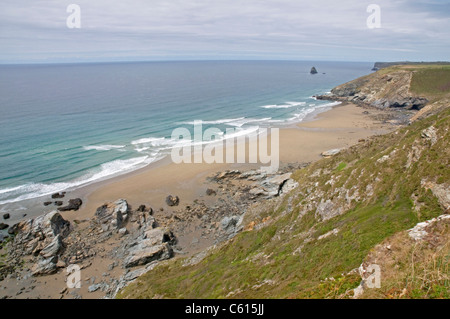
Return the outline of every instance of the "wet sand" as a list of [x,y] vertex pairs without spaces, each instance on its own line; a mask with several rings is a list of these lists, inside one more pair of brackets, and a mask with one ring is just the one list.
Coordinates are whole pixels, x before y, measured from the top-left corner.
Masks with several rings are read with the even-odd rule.
[[[248,164],[208,164],[204,163],[196,164],[176,164],[171,162],[170,157],[140,170],[83,188],[67,195],[71,198],[78,196],[83,198],[84,204],[78,212],[64,212],[63,216],[69,220],[91,218],[97,208],[106,202],[114,201],[120,198],[126,199],[134,208],[142,204],[149,205],[155,209],[166,208],[165,198],[170,194],[179,196],[181,200],[180,205],[188,205],[197,198],[204,195],[207,187],[205,183],[205,178],[217,172],[229,169],[241,169],[246,170],[268,165]],[[375,114],[383,112],[378,110],[370,110],[368,114],[364,114],[366,110],[353,104],[342,104],[291,127],[280,129],[279,140],[280,162],[289,163],[303,163],[310,162],[320,159],[323,151],[335,148],[345,148],[355,144],[360,140],[372,135],[385,133],[392,129],[391,125],[382,123],[372,118]]]
[[[79,197],[83,198],[83,204],[78,211],[61,212],[61,216],[77,225],[79,221],[92,219],[97,208],[105,203],[124,198],[134,209],[143,204],[154,209],[156,220],[161,220],[165,213],[173,210],[165,204],[165,198],[170,194],[179,196],[180,200],[179,208],[181,209],[199,199],[212,207],[216,204],[215,196],[206,196],[206,189],[210,186],[206,178],[228,169],[248,170],[261,167],[261,164],[174,164],[169,157],[143,169],[98,183],[67,193],[64,199]],[[288,128],[279,129],[279,140],[280,162],[298,164],[319,160],[323,151],[336,148],[345,148],[355,144],[360,140],[376,134],[383,134],[396,128],[392,125],[382,123],[376,117],[384,111],[371,109],[367,110],[352,104],[341,104],[327,111],[311,117],[308,120]],[[64,269],[53,275],[28,279],[19,282],[13,278],[0,282],[0,296],[10,296],[14,298],[63,298],[66,274]],[[100,281],[108,271],[108,278],[119,277],[123,270],[118,267],[109,272],[107,266],[116,261],[110,257],[108,252],[121,240],[114,237],[97,247],[101,253],[90,259],[83,272],[83,286],[77,293],[83,298],[100,298],[105,295],[100,291],[88,293],[89,282],[93,277]],[[35,200],[34,211],[26,210],[27,216],[19,219],[36,217],[32,215],[56,209],[49,207],[41,210],[43,198]],[[188,239],[191,234],[175,234]],[[78,230],[84,227],[88,223],[81,223]],[[180,246],[192,246],[189,241]],[[71,294],[64,294],[65,298],[71,298]],[[9,224],[14,224],[10,219]],[[225,148],[224,153],[229,152]],[[23,290],[26,286],[28,290]]]

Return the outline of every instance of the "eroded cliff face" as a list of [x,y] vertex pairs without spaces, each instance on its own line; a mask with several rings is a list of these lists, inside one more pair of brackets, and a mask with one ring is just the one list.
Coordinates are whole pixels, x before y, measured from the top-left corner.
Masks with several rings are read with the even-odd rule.
[[367,105],[379,108],[392,108],[396,107],[419,110],[423,108],[428,102],[426,98],[415,94],[410,91],[410,87],[413,71],[404,69],[390,72],[377,72],[357,79],[338,86],[332,90],[330,95],[317,96],[318,99],[346,101],[361,105]]

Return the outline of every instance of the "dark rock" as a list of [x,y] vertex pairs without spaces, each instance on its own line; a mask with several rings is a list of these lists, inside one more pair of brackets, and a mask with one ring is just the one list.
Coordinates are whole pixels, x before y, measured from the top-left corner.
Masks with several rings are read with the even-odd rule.
[[161,244],[157,245],[152,245],[148,246],[145,241],[133,247],[130,251],[130,255],[124,259],[124,267],[128,268],[146,264],[155,261],[169,259],[173,256],[173,251],[171,247],[166,243]]
[[113,229],[119,230],[118,229],[122,228],[123,222],[127,219],[128,213],[128,209],[129,209],[127,201],[123,199],[120,199],[115,202],[103,205],[99,207],[96,211],[95,216],[97,220],[100,224],[104,232]]
[[140,205],[137,210],[137,212],[144,212],[146,210],[146,206],[144,205]]
[[3,235],[1,232],[0,234],[0,243],[2,243],[5,239],[9,237],[8,235]]
[[169,206],[177,206],[179,204],[179,200],[180,201],[178,196],[174,196],[170,195],[166,197],[166,204]]
[[63,207],[58,208],[59,211],[70,211],[72,210],[77,211],[82,204],[82,200],[79,198],[75,198],[77,199],[70,199],[68,205]]
[[8,234],[12,235],[16,235],[19,230],[18,225],[19,227],[19,223],[17,223],[15,224],[8,229]]
[[212,189],[208,188],[206,191],[206,195],[210,196],[212,195],[216,195],[216,191],[215,191]]
[[57,258],[55,257],[51,257],[46,259],[44,258],[40,258],[31,269],[32,275],[35,276],[47,275],[55,273],[57,270],[56,264],[57,262]]
[[0,223],[0,230],[3,230],[8,228],[9,226],[9,225],[4,223]]
[[4,215],[3,213],[3,219],[5,219],[6,220],[10,218],[10,214],[9,213],[5,213]]
[[229,178],[234,178],[241,174],[242,173],[238,170],[225,170],[227,171],[219,172],[214,178],[213,176],[213,180],[218,181]]
[[317,74],[318,72],[315,67],[312,67],[310,73],[311,74]]
[[47,206],[53,203],[51,201],[47,201],[43,203],[45,205],[43,206]]
[[53,203],[57,206],[62,206],[63,205],[63,201],[56,201]]
[[66,193],[67,192],[58,192],[60,193],[55,193],[51,195],[51,198],[54,199],[64,198],[64,197]]

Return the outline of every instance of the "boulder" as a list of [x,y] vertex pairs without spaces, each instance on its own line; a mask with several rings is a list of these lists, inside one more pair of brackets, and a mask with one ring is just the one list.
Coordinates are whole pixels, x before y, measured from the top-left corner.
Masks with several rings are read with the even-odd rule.
[[334,156],[340,153],[342,151],[339,149],[332,149],[321,153],[322,156],[325,157],[329,157]]
[[96,291],[100,289],[100,287],[101,289],[103,285],[100,283],[96,284],[94,284],[88,287],[88,292],[91,293]]
[[146,210],[146,206],[144,205],[140,205],[136,211],[139,212],[144,212]]
[[3,235],[5,234],[0,233],[0,243],[1,243],[6,239],[8,238],[8,235]]
[[424,129],[421,133],[421,137],[429,141],[430,141],[431,145],[433,145],[437,142],[438,138],[437,136],[436,129],[432,126],[431,126],[426,129]]
[[57,271],[57,267],[56,265],[57,261],[57,257],[51,257],[46,259],[44,258],[40,258],[34,265],[31,270],[31,272],[32,276],[36,276],[47,275],[55,273]]
[[281,192],[283,187],[290,178],[291,174],[293,173],[285,173],[287,174],[277,175],[264,180],[260,183],[261,188],[264,190],[268,197],[279,196]]
[[318,72],[315,67],[312,67],[310,73],[311,74],[317,74]]
[[63,205],[63,201],[55,201],[54,204],[56,206],[62,206]]
[[208,188],[206,191],[206,195],[210,196],[215,195],[216,195],[216,191],[215,191],[212,189]]
[[55,193],[51,195],[52,200],[53,199],[57,199],[64,198],[64,197],[66,193],[67,192],[58,192],[60,193]]
[[3,213],[3,219],[6,220],[10,218],[10,214],[9,213],[5,213],[4,215]]
[[147,230],[144,231],[144,237],[143,235],[144,241],[146,246],[150,246],[165,243],[174,244],[176,240],[175,237],[171,231],[165,228],[159,227],[155,228],[151,228]]
[[129,255],[125,258],[124,263],[124,267],[127,268],[133,267],[146,264],[158,260],[163,260],[171,258],[173,255],[173,251],[169,244],[165,243],[157,245],[147,246],[145,241],[131,248]]
[[74,199],[70,199],[67,206],[61,207],[57,209],[60,211],[77,211],[80,207],[82,205],[82,201],[80,198],[76,198]]
[[52,204],[52,201],[47,201],[43,203],[44,206],[48,206]]
[[55,256],[59,253],[63,246],[62,239],[61,235],[57,235],[51,242],[40,251],[40,255],[46,259]]
[[9,226],[9,225],[4,223],[0,223],[0,230],[3,230],[8,228]]
[[176,238],[170,230],[161,227],[153,228],[149,225],[144,231],[143,236],[138,239],[131,247],[127,256],[124,261],[124,267],[127,268],[146,264],[152,262],[171,258],[173,255],[173,251],[170,245],[175,244]]
[[101,226],[104,231],[113,230],[111,229],[117,230],[121,228],[128,215],[128,211],[129,207],[127,201],[123,199],[120,199],[112,203],[105,204],[98,208],[95,214],[97,221]]
[[179,202],[180,201],[178,196],[174,196],[170,195],[166,197],[166,204],[169,206],[178,206]]
[[62,247],[62,238],[68,235],[70,231],[70,223],[62,218],[62,217],[58,212],[54,211],[44,215],[40,216],[34,219],[25,220],[13,225],[11,233],[15,235],[12,249],[16,255],[27,255],[31,254],[38,255],[43,251],[43,255],[46,257],[56,256]]

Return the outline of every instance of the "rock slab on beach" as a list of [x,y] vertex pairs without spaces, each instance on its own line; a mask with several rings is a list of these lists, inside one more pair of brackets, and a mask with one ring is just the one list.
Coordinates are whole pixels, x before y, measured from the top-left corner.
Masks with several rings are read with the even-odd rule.
[[60,211],[77,211],[80,207],[82,205],[82,201],[80,198],[76,198],[74,199],[70,199],[67,206],[64,206],[57,209]]
[[170,195],[166,197],[166,204],[169,206],[177,206],[179,204],[179,200],[180,201],[178,196],[174,196]]

